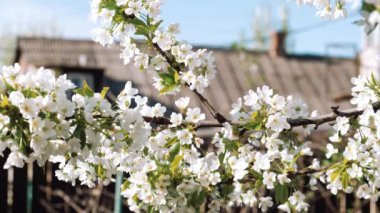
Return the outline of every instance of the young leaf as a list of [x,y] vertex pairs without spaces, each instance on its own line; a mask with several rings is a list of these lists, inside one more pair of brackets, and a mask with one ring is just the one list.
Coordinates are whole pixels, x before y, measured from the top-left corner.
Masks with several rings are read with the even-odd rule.
[[108,87],[104,87],[101,92],[101,96],[103,99],[107,96],[106,95],[110,88]]
[[276,203],[283,203],[288,199],[289,195],[289,190],[287,186],[285,185],[278,184],[277,186],[276,184],[275,191],[275,199]]
[[175,175],[180,164],[183,158],[183,155],[177,155],[174,159],[170,165],[170,170],[173,175]]
[[177,156],[180,151],[180,143],[175,143],[177,144],[173,145],[171,151],[169,153],[169,161],[172,162],[176,156]]
[[9,105],[8,97],[5,95],[3,95],[3,100],[2,100],[0,105],[1,107],[5,107]]

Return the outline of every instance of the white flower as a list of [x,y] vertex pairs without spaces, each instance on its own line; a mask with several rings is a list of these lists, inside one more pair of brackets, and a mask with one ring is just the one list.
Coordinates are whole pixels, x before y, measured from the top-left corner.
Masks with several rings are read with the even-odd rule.
[[170,118],[171,126],[176,127],[176,126],[180,126],[182,123],[183,118],[182,114],[172,113]]
[[168,65],[164,57],[160,55],[153,57],[151,61],[151,66],[153,66],[153,67],[156,71],[165,70],[167,69]]
[[268,189],[272,189],[274,188],[274,184],[276,181],[276,174],[272,172],[268,172],[266,170],[263,174],[263,184],[266,185],[267,190]]
[[165,112],[166,112],[166,107],[161,105],[162,104],[158,103],[153,107],[153,117],[163,117]]
[[233,156],[228,159],[228,162],[230,166],[233,171],[234,179],[235,181],[238,180],[242,179],[248,172],[246,169],[248,167],[248,163],[242,158],[237,159],[235,156]]
[[293,96],[288,96],[287,99],[287,103],[285,107],[284,111],[287,117],[293,118],[308,117],[309,114],[306,103],[302,101],[302,100],[298,98],[294,98]]
[[337,7],[334,12],[334,19],[338,19],[347,17],[347,11],[342,7]]
[[18,74],[21,68],[19,64],[17,63],[12,66],[3,66],[2,69],[2,73],[1,73],[7,81],[7,78],[11,78],[15,76],[16,76],[17,72]]
[[263,170],[265,171],[270,169],[270,162],[271,162],[269,158],[268,154],[263,154],[260,152],[256,152],[255,157],[255,162],[253,166],[253,169],[258,172],[261,172],[259,171]]
[[268,209],[269,208],[273,206],[273,202],[271,197],[261,197],[260,199],[259,208],[264,212],[266,212]]
[[305,196],[302,192],[298,191],[296,191],[291,195],[293,196],[290,196],[288,200],[289,200],[290,204],[295,206],[300,203],[304,201],[305,197]]
[[280,132],[286,129],[290,129],[290,125],[287,121],[286,117],[281,115],[282,114],[277,113],[273,115],[270,115],[266,124],[266,128],[272,129],[273,131]]
[[92,32],[92,39],[96,42],[102,45],[102,46],[106,46],[111,44],[113,43],[113,39],[111,34],[108,30],[102,29],[94,29]]
[[242,99],[240,98],[238,98],[237,102],[233,103],[232,106],[232,111],[231,109],[230,114],[234,119],[235,120],[239,119],[241,115],[241,113],[240,113],[242,109]]
[[176,134],[177,136],[180,141],[180,143],[184,145],[185,144],[191,144],[192,142],[193,137],[192,133],[188,130],[180,130],[179,132],[178,130]]
[[124,12],[128,15],[133,15],[138,16],[142,9],[142,5],[141,1],[129,1],[128,3],[128,7]]
[[327,6],[323,9],[318,11],[316,15],[324,19],[332,19],[333,17],[332,11],[330,6]]
[[272,96],[274,97],[270,99],[270,103],[268,104],[272,105],[270,106],[276,110],[282,110],[286,104],[285,99],[283,96],[280,96],[276,94],[276,95]]
[[250,207],[252,207],[257,204],[257,199],[254,194],[253,190],[248,190],[247,192],[242,194],[241,197],[242,195],[242,200],[244,204]]
[[107,24],[111,23],[115,14],[115,11],[113,10],[109,10],[105,8],[103,8],[99,14],[99,18],[100,16],[103,20],[105,24]]
[[19,168],[25,167],[24,166],[25,160],[28,158],[23,154],[19,152],[11,152],[8,157],[6,163],[4,165],[4,169],[8,169],[12,167],[13,166]]
[[137,54],[140,52],[136,45],[137,44],[131,43],[130,39],[125,39],[121,44],[124,48],[121,53],[120,56],[121,60],[122,58],[125,66],[126,65],[130,63],[132,58]]
[[216,173],[210,173],[209,178],[209,183],[210,181],[211,185],[215,185],[219,183],[220,181],[221,183],[221,179],[220,174],[219,172],[214,172]]
[[244,96],[244,100],[246,101],[243,103],[247,106],[253,107],[251,108],[253,109],[257,109],[261,106],[258,103],[259,98],[257,94],[257,93],[253,92],[255,91],[249,90],[248,95]]
[[122,94],[124,94],[128,96],[133,97],[138,94],[138,90],[132,87],[132,83],[129,81],[125,84],[124,91],[123,89]]
[[183,97],[181,98],[176,101],[175,100],[175,105],[182,111],[187,108],[188,104],[189,104],[190,98],[188,97]]
[[371,196],[371,190],[367,184],[362,184],[364,185],[360,185],[357,190],[356,195],[359,198],[369,199]]
[[156,30],[154,34],[155,36],[152,41],[157,44],[158,44],[161,49],[165,51],[167,51],[171,49],[171,47],[174,43],[172,38],[169,34],[159,31],[161,30]]
[[6,115],[0,114],[0,130],[2,130],[5,126],[9,124],[10,120],[10,118]]
[[284,203],[286,204],[282,204],[278,206],[278,209],[282,211],[287,213],[291,213],[291,210],[288,204],[289,203]]
[[11,104],[15,106],[19,106],[20,104],[24,102],[25,98],[23,94],[19,91],[12,91],[9,96],[9,100]]
[[22,104],[18,107],[20,107],[20,111],[24,118],[29,119],[36,117],[38,114],[39,110],[37,106],[37,103],[32,99],[25,99]]
[[333,127],[335,131],[339,132],[343,135],[345,135],[348,131],[350,127],[349,120],[349,118],[345,117],[338,117],[337,116],[336,123]]
[[204,91],[204,87],[205,89],[208,85],[208,79],[201,75],[196,77],[195,81],[191,82],[191,84],[189,88],[192,90],[198,90],[196,91],[202,94]]
[[135,97],[134,99],[137,105],[137,107],[140,107],[146,105],[148,101],[148,98],[147,97],[135,96]]
[[205,119],[205,114],[201,113],[201,109],[197,107],[198,108],[189,108],[186,113],[186,121],[190,122],[191,123],[195,123],[195,124],[200,122],[201,121]]
[[178,34],[180,33],[179,24],[177,23],[173,23],[175,24],[170,24],[168,27],[168,33],[173,34]]
[[327,144],[327,150],[326,157],[327,159],[331,158],[331,156],[337,153],[338,153],[338,149],[334,148],[335,147],[331,144]]
[[148,55],[143,53],[140,53],[136,55],[134,59],[135,63],[134,66],[135,64],[135,66],[138,70],[143,71],[147,69],[149,64],[149,59]]
[[278,177],[277,178],[280,184],[285,185],[283,184],[289,183],[291,182],[290,178],[287,177],[287,174],[280,174],[276,176]]
[[343,155],[347,160],[357,160],[358,156],[358,145],[356,141],[350,138],[348,143],[344,150]]
[[347,169],[347,173],[349,174],[351,178],[359,178],[363,176],[362,168],[360,167],[356,164],[352,164],[352,166],[351,167]]
[[368,22],[372,25],[375,25],[380,23],[380,12],[375,10],[376,11],[374,11],[370,14],[368,18]]
[[263,86],[262,88],[257,88],[257,92],[258,98],[264,101],[265,103],[270,104],[272,95],[273,95],[273,90],[271,89],[267,86]]

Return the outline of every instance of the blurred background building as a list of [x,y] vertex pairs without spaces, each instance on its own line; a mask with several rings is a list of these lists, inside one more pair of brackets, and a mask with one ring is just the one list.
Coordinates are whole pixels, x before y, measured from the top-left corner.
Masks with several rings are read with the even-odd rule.
[[[264,85],[268,85],[281,95],[292,95],[307,102],[311,110],[317,110],[321,113],[330,113],[330,107],[338,105],[343,108],[350,108],[350,79],[360,73],[380,73],[380,29],[369,35],[362,33],[360,28],[351,23],[359,17],[354,8],[349,18],[343,21],[332,22],[322,21],[314,17],[314,10],[306,8],[299,8],[292,4],[285,7],[282,0],[243,2],[239,4],[228,1],[215,1],[192,0],[180,2],[168,2],[163,14],[168,23],[178,20],[183,28],[179,38],[188,40],[198,48],[207,48],[214,52],[218,74],[204,95],[223,113],[228,115],[232,103],[246,94],[248,90]],[[160,102],[167,106],[170,111],[176,110],[173,104],[178,96],[192,96],[191,106],[202,106],[189,90],[175,96],[159,96],[157,91],[152,87],[152,80],[147,73],[136,71],[132,65],[125,66],[119,58],[120,50],[115,46],[105,48],[89,40],[92,25],[87,23],[88,6],[82,2],[71,0],[67,2],[49,1],[35,0],[21,4],[19,0],[11,1],[0,0],[5,5],[0,10],[0,50],[0,64],[20,63],[23,70],[42,66],[55,70],[57,74],[65,74],[80,87],[84,80],[96,91],[100,91],[103,86],[110,86],[109,98],[114,97],[122,90],[126,81],[132,81],[141,94],[150,98],[151,103]],[[115,200],[114,186],[99,186],[93,190],[69,185],[53,179],[55,166],[50,164],[43,170],[31,164],[25,169],[0,170],[0,207],[5,207],[3,212],[113,212]],[[311,212],[336,212],[342,209],[342,199],[336,200],[331,199],[328,192],[321,189],[313,197]],[[316,150],[324,149],[330,126],[326,125],[309,138]],[[369,205],[347,195],[344,200],[346,210],[351,209],[357,212],[368,210]],[[202,6],[195,15],[195,5]],[[206,137],[210,137],[210,132],[200,132]],[[21,24],[13,23],[14,20],[24,20]],[[5,162],[4,158],[0,158],[0,166]],[[206,109],[208,119],[213,119]]]

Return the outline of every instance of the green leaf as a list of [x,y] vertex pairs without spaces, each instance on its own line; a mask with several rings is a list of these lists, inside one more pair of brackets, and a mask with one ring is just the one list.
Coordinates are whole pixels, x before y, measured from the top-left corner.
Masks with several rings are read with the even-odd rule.
[[239,145],[236,141],[232,141],[227,139],[224,139],[223,141],[225,144],[225,148],[226,150],[231,152],[236,151],[239,149]]
[[177,83],[176,82],[174,75],[170,73],[160,73],[159,75],[161,79],[161,84],[165,86],[169,86]]
[[165,94],[174,90],[179,86],[176,84],[168,86],[167,86],[163,88],[158,92],[161,94]]
[[7,89],[7,90],[11,91],[15,91],[16,89],[6,81],[4,79],[4,83]]
[[154,211],[154,210],[153,206],[149,205],[147,211],[149,213],[153,213]]
[[357,20],[352,23],[359,26],[363,26],[367,24],[367,22],[363,19],[359,20]]
[[284,185],[278,184],[275,186],[275,199],[276,203],[283,203],[288,200],[289,194],[289,190],[287,186],[288,185]]
[[85,96],[92,97],[94,96],[94,92],[89,86],[85,80],[83,82],[83,88]]
[[101,96],[103,99],[107,96],[106,95],[110,88],[108,87],[104,87],[101,92]]
[[376,6],[374,4],[368,3],[367,3],[363,1],[362,7],[361,9],[362,11],[371,12],[376,10]]
[[180,151],[180,143],[175,143],[177,144],[173,145],[169,153],[169,161],[172,162],[176,156],[177,156]]
[[335,181],[340,175],[342,171],[341,169],[336,169],[331,175],[331,182]]
[[100,165],[97,165],[97,170],[98,178],[99,176],[102,180],[105,176],[105,172],[104,168]]
[[225,184],[227,185],[222,185],[221,188],[221,196],[226,197],[233,192],[234,188],[234,187],[233,185],[229,185]]
[[149,31],[146,27],[138,26],[136,28],[136,33],[134,34],[138,35],[142,35],[145,36],[149,35]]
[[0,105],[1,107],[5,107],[9,105],[8,97],[5,95],[3,95],[3,100],[2,100]]
[[136,29],[139,25],[141,27],[148,28],[148,27],[145,22],[137,18],[132,19],[128,20],[128,22],[134,25],[135,25]]
[[170,147],[175,144],[178,140],[175,136],[174,138],[171,138],[165,145],[166,148]]
[[349,183],[348,184],[349,179],[348,174],[347,172],[343,172],[341,177],[341,181],[342,183],[343,189],[346,189],[348,187]]
[[206,192],[202,190],[202,192],[201,190],[195,200],[196,207],[197,206],[199,206],[203,204],[206,198]]
[[129,187],[130,183],[131,182],[126,181],[122,184],[121,189],[122,193],[124,191]]
[[261,122],[252,122],[245,124],[243,127],[248,130],[260,130],[262,126],[261,127]]
[[164,20],[160,20],[160,21],[150,27],[151,32],[155,32],[159,27],[163,21]]
[[203,191],[196,191],[187,196],[187,201],[188,199],[187,205],[195,208],[196,212],[200,212],[200,206],[205,202],[206,198],[206,192],[202,190]]
[[183,158],[183,155],[177,155],[171,163],[170,166],[170,170],[173,175],[175,175],[180,164]]
[[85,124],[82,122],[78,122],[77,126],[74,131],[73,133],[73,137],[74,137],[80,140],[81,146],[82,148],[85,146],[86,142]]
[[101,9],[105,8],[111,10],[115,10],[119,7],[115,4],[117,3],[113,0],[102,0],[99,6],[99,9]]
[[174,70],[174,76],[173,74],[175,82],[177,85],[180,81],[180,77],[177,71]]
[[80,94],[80,95],[89,97],[93,97],[94,93],[94,92],[89,86],[85,80],[84,79],[82,86],[82,88],[78,88],[73,90],[76,94]]

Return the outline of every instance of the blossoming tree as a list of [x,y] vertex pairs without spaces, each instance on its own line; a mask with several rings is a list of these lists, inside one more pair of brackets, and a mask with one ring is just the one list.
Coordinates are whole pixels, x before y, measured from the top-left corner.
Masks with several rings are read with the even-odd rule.
[[[181,111],[171,113],[170,117],[165,117],[166,108],[159,104],[147,106],[148,99],[139,95],[131,82],[127,82],[124,89],[117,97],[116,103],[111,103],[105,98],[107,87],[100,93],[95,93],[85,83],[83,88],[78,88],[64,76],[55,77],[52,71],[41,68],[37,71],[21,74],[19,65],[2,68],[0,78],[0,153],[7,149],[11,150],[4,168],[23,167],[26,162],[37,162],[41,167],[47,162],[60,164],[55,176],[60,180],[94,187],[98,181],[106,184],[113,182],[117,172],[123,172],[128,174],[122,186],[122,195],[128,200],[129,208],[133,211],[162,212],[199,211],[202,207],[211,212],[242,205],[251,206],[257,205],[263,211],[276,207],[284,212],[307,211],[309,205],[304,193],[315,190],[317,182],[323,185],[335,195],[339,192],[354,193],[357,197],[367,199],[379,196],[380,180],[380,83],[375,79],[361,76],[352,79],[352,104],[358,108],[345,112],[333,107],[333,115],[319,116],[309,112],[306,104],[297,99],[279,96],[266,86],[248,91],[246,95],[233,104],[229,119],[208,102],[202,94],[216,74],[212,53],[204,49],[195,50],[188,44],[176,40],[175,35],[179,32],[178,25],[171,25],[164,30],[159,14],[163,0],[93,0],[91,18],[102,23],[102,28],[94,30],[94,40],[105,46],[115,43],[121,47],[121,57],[126,64],[133,63],[137,69],[150,73],[155,82],[153,86],[162,94],[169,95],[187,87],[193,91],[215,118],[217,123],[208,123],[199,108],[188,108],[190,98],[184,97],[174,102]],[[297,127],[309,133],[326,122],[335,122],[334,133],[329,139],[324,157],[314,155],[308,143],[299,140]],[[310,4],[323,9],[318,15],[338,18],[345,15],[344,2],[337,0],[335,9],[331,8],[329,0],[296,0],[300,4]],[[221,127],[212,140],[213,151],[202,149],[203,139],[197,136],[197,130],[202,127]],[[363,10],[371,13],[366,24],[376,25],[380,22],[379,1],[368,0],[363,3]],[[138,48],[137,40],[152,48],[148,53]],[[308,165],[300,165],[299,158],[308,158]],[[66,94],[67,90],[74,90],[74,95],[69,100]]]

